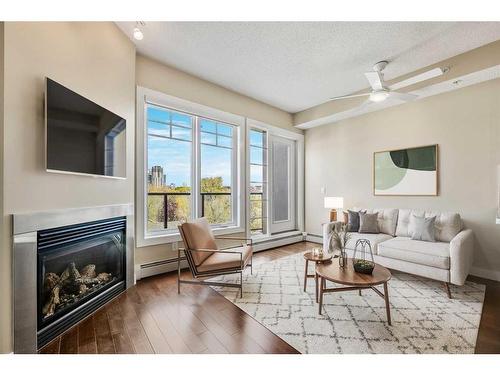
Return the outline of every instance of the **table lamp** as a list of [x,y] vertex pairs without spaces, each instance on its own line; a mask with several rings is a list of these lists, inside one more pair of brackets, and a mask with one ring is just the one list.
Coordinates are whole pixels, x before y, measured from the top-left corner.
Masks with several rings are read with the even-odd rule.
[[337,210],[342,209],[343,207],[343,197],[325,197],[324,200],[324,207],[326,208],[330,208],[330,221],[337,221]]

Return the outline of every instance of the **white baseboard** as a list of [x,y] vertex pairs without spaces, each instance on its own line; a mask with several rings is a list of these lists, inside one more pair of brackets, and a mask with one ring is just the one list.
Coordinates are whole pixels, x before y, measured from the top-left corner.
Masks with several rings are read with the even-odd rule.
[[478,267],[473,266],[471,269],[470,274],[475,276],[497,281],[500,281],[500,271],[494,270],[490,270]]
[[[135,279],[138,280],[148,277],[177,270],[177,258],[170,259],[150,263],[140,264],[135,266]],[[305,239],[301,234],[287,237],[254,243],[253,248],[255,253],[272,248],[291,244],[301,242]],[[181,262],[181,268],[183,269],[188,267],[187,262],[184,258]]]
[[253,244],[253,248],[254,252],[257,252],[277,247],[287,245],[304,241],[304,237],[300,234],[298,235],[294,235],[289,237],[278,239],[273,239],[268,241],[264,241],[256,243]]
[[307,234],[306,239],[306,241],[322,244],[323,242],[323,237],[319,235],[311,234]]

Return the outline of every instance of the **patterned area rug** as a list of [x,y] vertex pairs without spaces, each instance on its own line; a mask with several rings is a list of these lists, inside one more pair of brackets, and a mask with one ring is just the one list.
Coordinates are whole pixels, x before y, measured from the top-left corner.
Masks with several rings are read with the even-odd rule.
[[[254,266],[253,275],[247,270],[244,275],[243,298],[239,298],[239,291],[233,288],[212,287],[217,291],[302,353],[474,353],[486,286],[469,282],[462,287],[451,286],[453,299],[448,299],[441,283],[395,271],[388,284],[391,307],[392,326],[387,325],[384,300],[370,290],[364,290],[361,297],[357,291],[330,293],[324,295],[324,315],[319,315],[314,293],[314,279],[309,279],[307,292],[302,291],[305,262],[301,253]],[[240,276],[230,275],[215,279],[234,283]],[[314,265],[310,265],[310,274],[314,272]],[[327,287],[336,286],[327,281]]]

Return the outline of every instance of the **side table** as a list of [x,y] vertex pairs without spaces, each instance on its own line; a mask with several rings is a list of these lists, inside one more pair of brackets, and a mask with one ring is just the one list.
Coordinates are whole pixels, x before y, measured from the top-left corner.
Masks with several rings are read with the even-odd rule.
[[309,252],[304,253],[305,264],[304,285],[304,292],[306,291],[307,285],[307,279],[315,277],[315,292],[316,302],[318,302],[318,275],[316,272],[313,274],[308,274],[308,267],[309,261],[314,262],[316,265],[321,263],[330,262],[332,258],[332,254],[324,254],[320,257],[321,256],[315,256],[313,252],[309,250]]

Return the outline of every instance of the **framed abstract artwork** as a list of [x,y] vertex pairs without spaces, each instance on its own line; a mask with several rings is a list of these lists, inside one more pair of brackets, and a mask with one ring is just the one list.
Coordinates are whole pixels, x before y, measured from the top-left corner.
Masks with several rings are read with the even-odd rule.
[[389,196],[397,195],[410,196],[438,196],[438,144],[434,145],[424,146],[388,151],[375,152],[373,161],[374,165],[374,169],[373,173],[374,179],[373,183],[374,195]]

